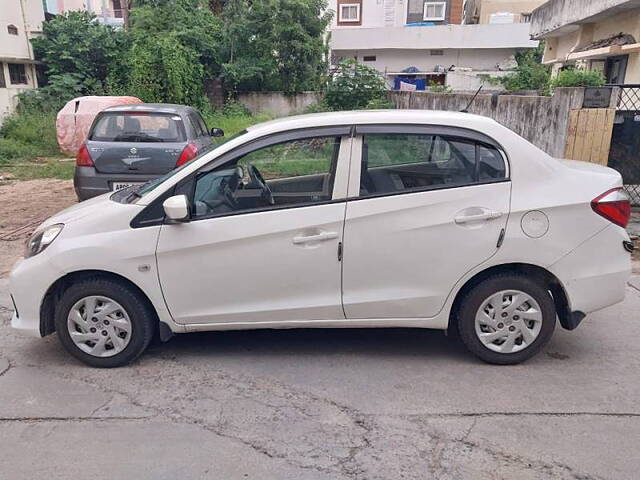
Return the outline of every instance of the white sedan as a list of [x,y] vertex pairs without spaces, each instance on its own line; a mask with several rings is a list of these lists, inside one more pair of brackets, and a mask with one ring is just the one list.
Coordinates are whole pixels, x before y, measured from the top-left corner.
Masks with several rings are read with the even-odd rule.
[[487,362],[511,365],[535,355],[552,336],[557,321],[568,330],[576,328],[585,315],[623,300],[633,247],[624,229],[631,211],[617,171],[594,164],[556,160],[492,119],[461,113],[404,110],[329,113],[291,117],[256,125],[158,180],[80,203],[46,220],[29,240],[25,257],[17,263],[9,280],[15,308],[11,325],[21,332],[40,337],[56,332],[65,349],[82,361],[97,368],[129,364],[145,350],[156,330],[163,341],[178,333],[213,330],[273,328],[406,327],[456,330],[469,351]]

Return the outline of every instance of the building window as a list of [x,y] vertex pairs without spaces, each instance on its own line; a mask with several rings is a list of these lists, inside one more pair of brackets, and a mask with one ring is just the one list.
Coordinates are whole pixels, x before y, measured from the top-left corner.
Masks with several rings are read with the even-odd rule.
[[122,5],[120,0],[113,0],[113,7],[114,17],[117,18],[123,18],[123,14]]
[[13,35],[18,35],[18,28],[14,25],[11,24],[7,26],[7,28],[8,34]]
[[25,66],[24,64],[17,64],[9,63],[8,66],[9,67],[10,83],[15,85],[18,84],[28,84]]
[[0,64],[0,88],[6,88],[6,84],[4,72],[4,65],[1,61]]
[[430,55],[433,56],[442,56],[444,55],[444,51],[441,49],[437,49],[433,50],[430,50]]
[[374,55],[370,55],[372,56],[363,56],[363,61],[366,62],[375,62],[377,57]]
[[424,10],[423,21],[445,21],[446,2],[434,2],[428,1],[424,3]]
[[530,23],[531,21],[532,14],[530,13],[521,13],[521,23]]
[[339,13],[339,22],[360,22],[360,4],[346,4],[340,4]]

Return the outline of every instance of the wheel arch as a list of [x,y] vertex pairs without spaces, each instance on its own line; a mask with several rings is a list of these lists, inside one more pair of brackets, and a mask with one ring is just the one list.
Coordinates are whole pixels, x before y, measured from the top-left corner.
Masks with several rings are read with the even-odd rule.
[[157,310],[146,293],[140,287],[130,280],[122,275],[107,271],[101,270],[93,269],[70,272],[59,278],[49,287],[44,297],[40,307],[40,335],[43,337],[55,332],[55,308],[62,295],[72,283],[81,281],[88,278],[104,278],[118,281],[125,284],[139,294],[155,317],[156,321],[160,324]]
[[557,277],[547,269],[536,265],[524,263],[509,263],[505,264],[495,265],[479,272],[466,281],[462,287],[457,292],[450,311],[449,322],[449,328],[455,325],[455,320],[462,300],[467,292],[487,278],[497,274],[514,273],[525,275],[538,280],[550,291],[553,299],[558,317],[563,328],[571,330],[576,327],[573,323],[573,315],[565,288]]

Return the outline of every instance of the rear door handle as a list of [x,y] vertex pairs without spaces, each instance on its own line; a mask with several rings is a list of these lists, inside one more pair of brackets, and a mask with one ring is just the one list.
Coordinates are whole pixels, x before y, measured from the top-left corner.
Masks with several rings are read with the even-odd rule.
[[302,236],[297,236],[292,239],[292,243],[296,245],[317,242],[325,241],[338,238],[338,232],[322,232],[317,234]]
[[500,218],[503,214],[502,212],[492,211],[486,211],[480,214],[466,215],[459,215],[454,218],[455,224],[462,224],[480,221],[483,221]]

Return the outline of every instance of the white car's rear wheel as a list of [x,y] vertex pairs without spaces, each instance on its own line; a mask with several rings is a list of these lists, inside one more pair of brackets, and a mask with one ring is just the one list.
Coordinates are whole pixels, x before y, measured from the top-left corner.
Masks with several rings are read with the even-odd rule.
[[516,274],[501,274],[486,279],[470,290],[462,300],[458,317],[458,329],[462,340],[469,350],[484,361],[499,364],[512,364],[521,362],[536,354],[550,338],[554,330],[556,317],[555,304],[549,292],[539,280]]
[[89,365],[96,367],[116,367],[128,364],[140,355],[150,343],[157,321],[145,298],[137,290],[122,282],[109,278],[93,277],[74,283],[64,292],[56,308],[56,331],[63,346],[74,356]]

